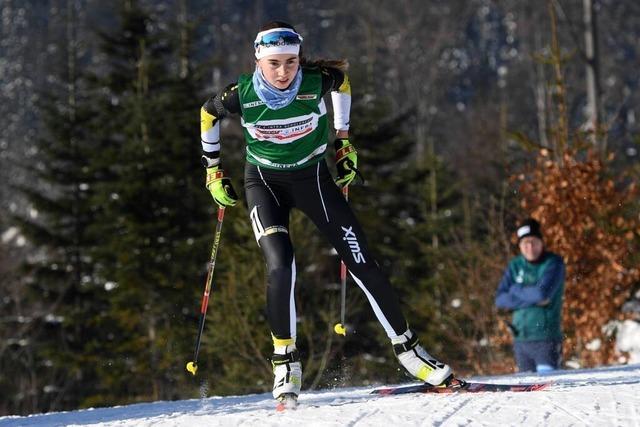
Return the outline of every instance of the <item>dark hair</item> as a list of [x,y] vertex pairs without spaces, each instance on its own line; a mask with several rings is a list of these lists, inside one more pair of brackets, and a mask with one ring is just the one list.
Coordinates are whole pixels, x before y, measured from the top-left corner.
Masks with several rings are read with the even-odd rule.
[[[340,71],[345,72],[348,70],[349,65],[347,59],[325,59],[323,58],[311,60],[307,59],[304,55],[302,46],[301,45],[299,56],[301,65],[312,67],[326,67],[339,69]],[[282,21],[270,21],[262,26],[259,30],[260,32],[276,28],[289,28],[296,32],[298,31],[289,23]]]
[[295,28],[290,24],[287,23],[283,21],[270,21],[262,26],[259,30],[258,32],[266,31],[267,30],[277,28],[287,28],[297,32]]

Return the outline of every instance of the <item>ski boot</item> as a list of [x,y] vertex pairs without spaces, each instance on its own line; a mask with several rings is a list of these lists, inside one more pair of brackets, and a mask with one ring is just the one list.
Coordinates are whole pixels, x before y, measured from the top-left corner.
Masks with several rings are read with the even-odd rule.
[[294,410],[298,407],[297,399],[297,395],[290,393],[283,393],[277,399],[278,403],[276,407],[276,412],[284,412],[287,410]]
[[407,330],[404,334],[392,339],[394,352],[402,365],[411,375],[425,382],[434,386],[447,386],[453,379],[452,371],[448,365],[439,361],[432,356],[419,344],[418,339],[413,331]]
[[272,357],[272,362],[274,377],[273,397],[288,407],[294,406],[301,388],[302,376],[302,369],[299,354],[294,344],[281,346],[274,346],[274,353]]

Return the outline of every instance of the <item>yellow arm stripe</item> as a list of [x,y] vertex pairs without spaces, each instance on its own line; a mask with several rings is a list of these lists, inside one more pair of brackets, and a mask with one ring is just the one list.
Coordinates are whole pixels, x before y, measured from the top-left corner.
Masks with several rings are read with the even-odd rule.
[[204,107],[201,107],[200,113],[201,121],[200,119],[201,127],[201,133],[202,133],[206,132],[212,128],[216,119],[216,117],[205,110]]
[[347,74],[345,72],[343,82],[339,88],[338,91],[341,93],[351,94],[351,88],[349,79]]

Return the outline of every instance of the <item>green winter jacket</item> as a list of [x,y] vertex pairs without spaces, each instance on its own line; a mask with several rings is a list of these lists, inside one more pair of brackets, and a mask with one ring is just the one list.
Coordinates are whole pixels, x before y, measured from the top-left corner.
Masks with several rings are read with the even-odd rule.
[[[536,263],[528,262],[521,254],[510,261],[497,290],[495,301],[498,308],[513,310],[512,323],[515,341],[562,340],[561,317],[564,284],[565,268],[563,260],[557,255],[551,252],[544,252]],[[539,303],[547,300],[548,304],[540,306]]]

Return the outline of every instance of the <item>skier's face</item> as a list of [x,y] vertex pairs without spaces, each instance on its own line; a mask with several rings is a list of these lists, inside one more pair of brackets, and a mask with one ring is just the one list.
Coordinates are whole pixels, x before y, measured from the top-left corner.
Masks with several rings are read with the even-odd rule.
[[297,55],[285,54],[274,54],[262,58],[257,61],[258,66],[261,70],[264,77],[272,86],[282,90],[287,89],[294,79],[299,67],[299,58]]
[[528,262],[532,262],[536,261],[542,253],[544,245],[542,240],[535,236],[528,236],[521,239],[519,243],[519,248],[522,254]]

